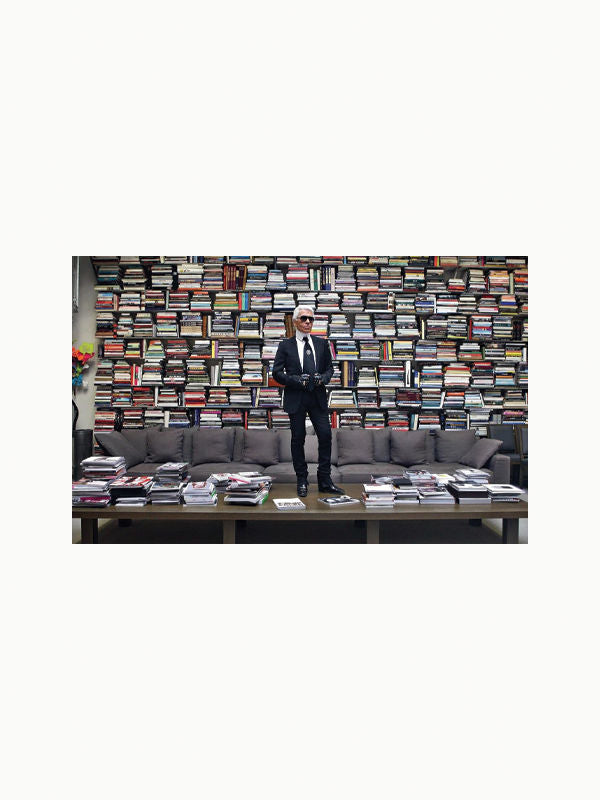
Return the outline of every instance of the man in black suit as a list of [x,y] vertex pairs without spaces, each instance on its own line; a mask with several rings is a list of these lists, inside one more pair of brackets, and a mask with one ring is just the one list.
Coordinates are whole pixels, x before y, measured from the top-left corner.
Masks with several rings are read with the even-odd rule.
[[304,446],[306,432],[305,421],[308,413],[318,438],[318,464],[317,475],[319,492],[343,494],[343,490],[333,484],[331,477],[331,444],[332,440],[325,385],[330,381],[333,371],[330,349],[326,339],[310,335],[314,318],[313,308],[299,305],[293,312],[293,320],[296,331],[296,336],[283,340],[279,345],[273,367],[273,378],[284,386],[283,407],[290,417],[292,458],[297,478],[298,497],[306,497],[308,489],[308,468],[305,457]]

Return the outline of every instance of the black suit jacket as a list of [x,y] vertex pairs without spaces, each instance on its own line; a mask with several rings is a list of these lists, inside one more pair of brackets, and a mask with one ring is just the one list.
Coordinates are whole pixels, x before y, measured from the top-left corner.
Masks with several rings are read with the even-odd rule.
[[[306,390],[291,383],[288,376],[302,374],[302,366],[299,359],[296,336],[283,340],[279,345],[273,365],[273,376],[277,382],[285,386],[283,401],[284,410],[288,413],[293,413],[299,410],[302,396]],[[316,360],[316,371],[322,375],[324,384],[328,383],[332,377],[333,369],[330,349],[327,340],[316,336],[312,336]],[[319,405],[323,410],[327,410],[327,395],[325,386],[321,385],[313,390]]]

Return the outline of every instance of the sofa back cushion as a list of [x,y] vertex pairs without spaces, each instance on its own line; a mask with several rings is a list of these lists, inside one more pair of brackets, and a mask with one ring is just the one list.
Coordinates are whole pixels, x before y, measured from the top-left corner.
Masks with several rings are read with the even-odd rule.
[[147,439],[148,429],[123,429],[121,432],[128,442],[136,448],[142,456],[142,461],[144,461],[147,455]]
[[339,429],[337,436],[338,457],[337,462],[338,466],[353,464],[374,463],[373,431],[369,429],[355,428],[353,429]]
[[233,448],[234,430],[230,427],[223,428],[195,428],[191,430],[192,440],[192,448],[191,465],[213,462],[230,462]]
[[428,430],[429,435],[426,435],[425,439],[426,459],[426,463],[430,463],[435,461],[435,443],[436,439],[435,434],[435,430]]
[[482,438],[475,442],[472,448],[460,458],[460,462],[468,466],[481,469],[500,448],[502,444],[502,440],[486,438]]
[[337,440],[338,428],[333,428],[331,432],[332,434],[331,465],[338,465],[338,445]]
[[259,430],[244,430],[244,440],[241,461],[244,463],[258,464],[264,466],[275,464],[279,462],[279,438],[277,430],[269,429],[263,429]]
[[392,462],[406,466],[410,466],[425,463],[427,458],[427,438],[430,432],[426,429],[412,431],[392,430],[390,437],[390,458]]
[[234,437],[233,448],[232,461],[236,462],[240,462],[242,458],[242,454],[244,442],[244,437],[245,429],[240,425],[232,426],[234,430]]
[[96,433],[95,437],[98,443],[106,452],[110,456],[121,456],[125,458],[126,465],[128,468],[140,463],[144,460],[143,454],[120,432],[115,430],[110,432]]
[[183,441],[184,435],[182,429],[166,429],[161,431],[153,430],[148,430],[148,451],[146,461],[153,463],[178,462],[183,461]]
[[476,439],[475,430],[470,430],[456,431],[436,430],[435,453],[435,459],[439,462],[456,462],[461,461],[462,457],[468,452],[475,443]]
[[373,429],[372,431],[374,454],[374,462],[390,462],[390,427],[386,427],[381,429]]

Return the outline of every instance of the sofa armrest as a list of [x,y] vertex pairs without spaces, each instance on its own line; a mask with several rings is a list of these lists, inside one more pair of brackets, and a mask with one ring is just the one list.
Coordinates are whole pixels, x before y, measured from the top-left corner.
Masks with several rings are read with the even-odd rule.
[[494,483],[506,484],[510,483],[510,456],[503,454],[497,453],[491,457],[491,458],[485,468],[492,470],[492,478]]

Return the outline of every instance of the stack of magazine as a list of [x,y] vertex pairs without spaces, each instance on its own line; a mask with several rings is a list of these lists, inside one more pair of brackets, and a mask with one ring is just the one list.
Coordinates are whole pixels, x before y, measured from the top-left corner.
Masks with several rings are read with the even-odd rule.
[[209,480],[204,481],[191,481],[186,484],[182,494],[183,501],[187,505],[211,505],[213,506],[217,504],[217,495],[214,484]]
[[126,465],[125,458],[121,456],[93,456],[82,460],[81,465],[83,472],[83,477],[93,479],[102,480],[110,480],[116,478],[125,473],[126,469]]
[[185,484],[182,480],[175,479],[162,478],[154,480],[149,491],[149,499],[152,504],[180,504],[181,493]]
[[459,481],[480,484],[487,484],[489,480],[489,474],[482,470],[464,467],[456,470],[454,476],[455,481]]
[[366,508],[379,508],[386,507],[393,508],[394,504],[394,488],[390,485],[385,485],[372,483],[363,485],[364,490],[361,496],[361,499]]
[[148,500],[148,493],[153,482],[152,476],[122,476],[110,482],[110,493],[112,501],[118,506],[143,506],[147,504]]
[[264,503],[268,496],[273,479],[269,476],[258,473],[231,473],[229,482],[225,488],[226,493],[223,501],[228,504],[258,505]]
[[188,475],[188,462],[167,462],[159,465],[155,473],[158,480],[176,480],[183,481]]
[[520,502],[525,491],[515,486],[507,484],[489,484],[485,487],[492,502]]
[[109,490],[110,484],[110,480],[96,480],[88,478],[84,478],[72,483],[72,505],[82,507],[101,507],[106,506],[110,503],[111,497]]
[[465,504],[492,503],[488,493],[488,484],[464,481],[459,481],[454,479],[448,482],[447,487],[450,493],[457,499],[459,504]]
[[454,504],[455,502],[454,498],[445,487],[439,486],[434,488],[426,487],[420,488],[418,489],[419,497],[419,502],[422,504]]

